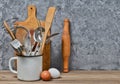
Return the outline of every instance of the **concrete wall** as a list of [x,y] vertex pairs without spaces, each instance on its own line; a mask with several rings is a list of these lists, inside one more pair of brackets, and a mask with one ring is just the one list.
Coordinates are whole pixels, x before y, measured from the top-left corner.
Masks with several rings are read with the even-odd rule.
[[[53,40],[51,48],[51,67],[55,67],[59,69],[61,69],[62,64],[61,49],[61,37],[63,26],[63,19],[66,17],[70,19],[71,23],[71,30],[70,28],[71,34],[71,50],[70,65],[70,69],[83,69],[87,70],[96,69],[104,69],[108,70],[115,69],[120,69],[120,0],[0,0],[0,52],[0,69],[8,69],[8,62],[9,58],[13,56],[13,50],[10,45],[9,43],[11,40],[10,36],[8,34],[2,26],[3,19],[4,20],[6,20],[13,17],[18,17],[20,21],[25,20],[27,16],[27,5],[32,4],[36,5],[37,9],[37,15],[38,19],[45,20],[45,16],[47,12],[48,7],[53,6],[57,8],[56,14],[54,19],[52,29],[51,28],[52,33],[58,32],[61,33],[60,35]],[[9,25],[10,23],[12,28],[12,23],[10,20]]]

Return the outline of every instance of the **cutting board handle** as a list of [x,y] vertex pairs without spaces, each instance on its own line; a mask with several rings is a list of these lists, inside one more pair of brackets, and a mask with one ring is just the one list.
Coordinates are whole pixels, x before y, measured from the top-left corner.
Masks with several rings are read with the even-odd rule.
[[32,5],[29,5],[28,8],[28,15],[26,20],[19,22],[16,21],[14,24],[16,26],[23,26],[27,28],[28,28],[28,30],[34,29],[38,27],[38,26],[37,22],[38,24],[38,20],[36,16],[36,10],[37,12],[36,6]]
[[30,5],[29,7],[28,5],[28,18],[30,18],[33,17],[31,18],[35,17],[36,19],[36,7],[34,5]]

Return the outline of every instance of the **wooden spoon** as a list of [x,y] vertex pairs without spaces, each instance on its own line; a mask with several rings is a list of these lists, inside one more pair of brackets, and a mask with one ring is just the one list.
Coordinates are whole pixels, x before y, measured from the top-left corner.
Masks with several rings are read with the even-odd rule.
[[43,54],[43,51],[45,44],[48,33],[51,27],[52,21],[55,13],[55,9],[57,8],[54,7],[50,7],[48,10],[48,11],[45,22],[45,32],[43,40],[41,47],[41,49],[40,53]]

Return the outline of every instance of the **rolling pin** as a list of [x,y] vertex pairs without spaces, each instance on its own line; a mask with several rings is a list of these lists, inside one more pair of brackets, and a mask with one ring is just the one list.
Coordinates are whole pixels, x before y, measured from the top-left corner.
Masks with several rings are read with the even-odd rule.
[[62,51],[63,65],[63,72],[65,73],[69,72],[69,64],[70,50],[70,34],[69,29],[70,31],[69,25],[70,23],[68,18],[65,18],[64,20],[64,24],[62,36]]

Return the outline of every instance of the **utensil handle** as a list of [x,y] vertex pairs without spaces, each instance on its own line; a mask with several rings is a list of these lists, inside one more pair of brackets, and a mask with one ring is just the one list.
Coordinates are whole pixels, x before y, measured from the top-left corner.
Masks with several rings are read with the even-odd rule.
[[48,31],[46,34],[46,31],[43,39],[42,37],[43,41],[41,47],[40,54],[43,54],[43,50],[44,50],[45,43],[47,36]]
[[10,28],[6,21],[4,21],[4,25],[6,29],[14,41],[15,37],[11,30],[10,29]]
[[35,51],[36,47],[38,43],[39,42],[35,42],[34,47],[33,45],[32,51]]
[[10,71],[16,74],[17,74],[17,71],[15,70],[13,70],[12,66],[12,62],[13,60],[17,60],[19,58],[17,57],[13,57],[9,59],[9,67]]

